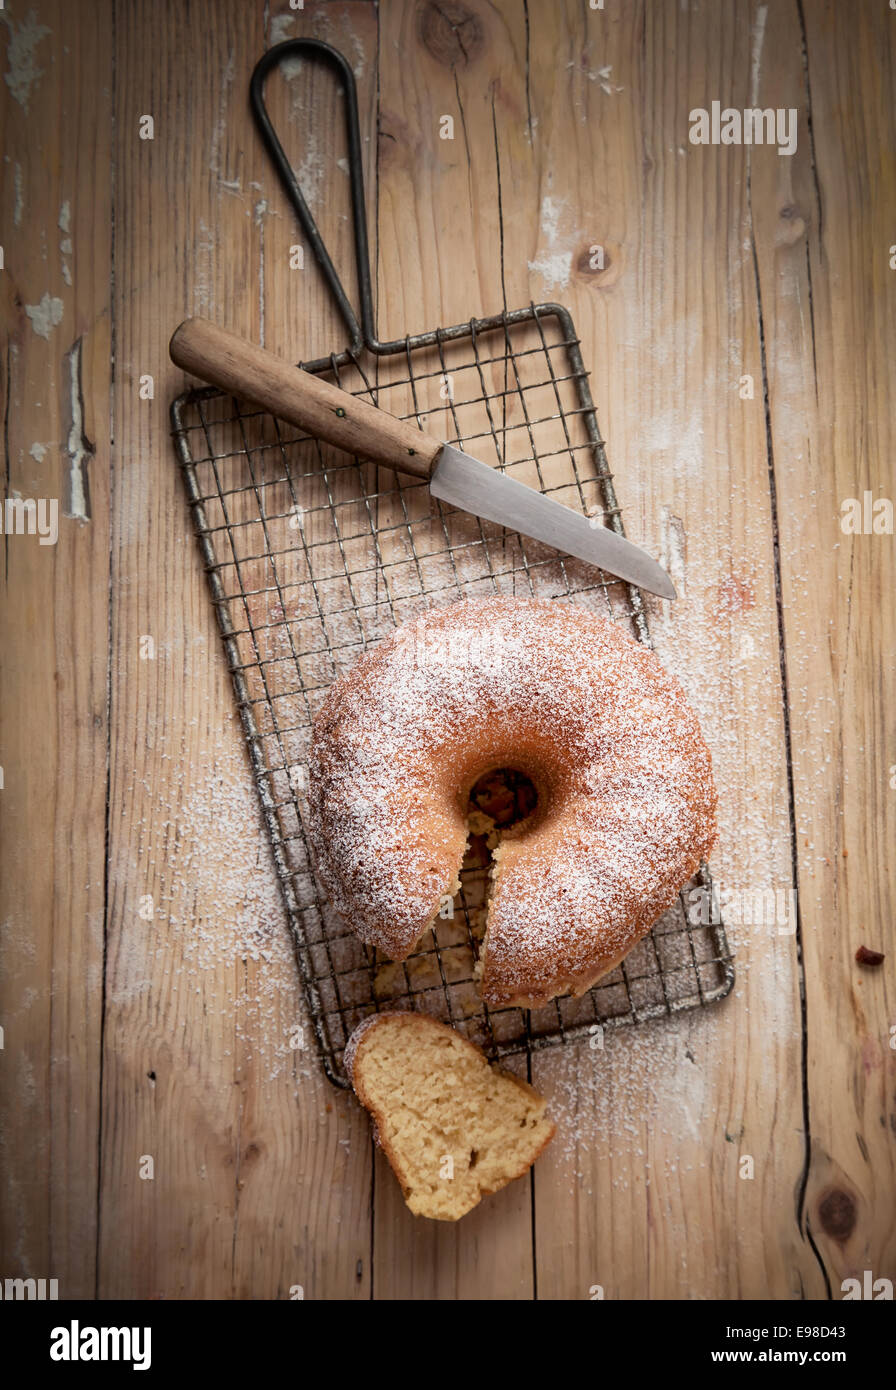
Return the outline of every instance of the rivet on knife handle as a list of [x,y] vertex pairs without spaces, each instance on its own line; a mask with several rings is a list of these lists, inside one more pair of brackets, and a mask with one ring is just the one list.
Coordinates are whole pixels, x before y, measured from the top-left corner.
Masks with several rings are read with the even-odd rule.
[[168,350],[175,364],[214,385],[257,404],[320,439],[356,455],[427,480],[443,446],[440,440],[303,370],[203,318],[193,318],[182,322],[172,336]]

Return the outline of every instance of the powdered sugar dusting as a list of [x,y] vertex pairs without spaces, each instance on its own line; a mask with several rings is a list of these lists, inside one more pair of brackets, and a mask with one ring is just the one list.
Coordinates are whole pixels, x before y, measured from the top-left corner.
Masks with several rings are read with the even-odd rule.
[[[151,809],[137,827],[137,858],[151,903],[152,920],[134,914],[134,923],[123,936],[109,974],[109,1003],[127,1006],[159,989],[169,995],[202,994],[204,1011],[232,1022],[235,1041],[244,1057],[248,1048],[272,1078],[284,1072],[311,1074],[315,1051],[299,1000],[294,952],[256,794],[246,771],[245,759],[234,740],[236,755],[228,759],[223,751],[231,742],[223,740],[211,767],[185,770],[185,777],[196,777],[192,785],[173,784],[168,792],[158,790],[167,784],[144,780],[141,798]],[[162,755],[180,760],[176,748]],[[290,1006],[290,993],[295,995],[295,1013]]]
[[[432,920],[442,895],[453,887],[466,839],[466,796],[473,781],[491,766],[516,766],[532,777],[546,803],[529,830],[503,842],[489,923],[482,992],[490,1004],[582,987],[648,930],[712,846],[715,802],[708,753],[682,691],[650,651],[628,638],[616,624],[569,604],[498,598],[466,601],[433,611],[400,629],[335,686],[316,723],[310,763],[309,834],[325,893],[356,933],[395,959],[405,958]],[[430,658],[449,634],[457,655]]]

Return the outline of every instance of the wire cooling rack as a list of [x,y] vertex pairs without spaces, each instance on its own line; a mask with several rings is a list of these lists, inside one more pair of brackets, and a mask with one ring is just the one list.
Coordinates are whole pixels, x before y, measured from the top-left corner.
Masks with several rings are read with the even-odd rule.
[[[572,557],[435,501],[426,484],[337,450],[213,388],[189,391],[172,403],[173,433],[283,893],[316,1039],[328,1079],[344,1087],[343,1050],[360,1019],[383,1008],[420,1009],[453,1025],[495,1058],[533,1051],[594,1033],[598,1027],[635,1023],[719,1000],[730,991],[735,975],[723,925],[705,910],[713,888],[706,866],[620,966],[579,999],[562,998],[537,1011],[485,1008],[474,983],[474,967],[484,928],[489,859],[484,836],[473,835],[461,874],[461,890],[411,957],[396,964],[360,942],[322,898],[311,868],[303,821],[311,722],[332,683],[370,647],[428,607],[465,596],[499,594],[569,600],[626,626],[639,641],[650,643],[640,591]],[[342,54],[314,40],[294,40],[267,52],[252,78],[255,117],[350,330],[350,348],[304,365],[340,385],[623,534],[623,527],[574,323],[562,305],[540,304],[382,344],[374,335],[354,79]],[[263,107],[263,77],[282,57],[302,52],[336,66],[347,104],[362,329],[357,322]]]
[[[734,972],[723,926],[692,907],[712,895],[708,869],[682,890],[678,901],[619,967],[580,999],[562,998],[537,1011],[484,1008],[474,984],[473,969],[483,929],[488,860],[475,837],[462,872],[460,894],[416,952],[400,965],[363,945],[322,900],[312,874],[303,827],[304,791],[311,722],[334,679],[352,667],[361,653],[432,604],[489,593],[568,599],[625,625],[642,641],[649,640],[641,596],[632,586],[541,544],[435,502],[427,485],[344,454],[220,392],[203,388],[183,395],[172,407],[175,438],[274,853],[317,1040],[329,1079],[345,1085],[341,1057],[350,1031],[365,1015],[382,1008],[420,1008],[454,1025],[496,1057],[537,1049],[594,1032],[594,1026],[637,1022],[717,1000],[730,991]],[[571,317],[558,305],[534,306],[409,339],[401,353],[375,360],[371,376],[360,358],[330,362],[329,379],[502,469],[621,531],[620,516]]]

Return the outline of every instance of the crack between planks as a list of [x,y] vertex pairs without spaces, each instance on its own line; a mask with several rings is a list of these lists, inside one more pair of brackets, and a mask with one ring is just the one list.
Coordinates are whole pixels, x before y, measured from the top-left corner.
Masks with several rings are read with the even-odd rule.
[[809,64],[807,32],[804,9],[804,0],[798,0],[796,5],[800,29],[802,66],[806,91],[807,127],[809,138],[811,171],[815,193],[818,219],[818,238],[820,252],[823,244],[823,207],[821,191],[818,175],[812,113],[811,85]]
[[773,546],[773,560],[780,677],[782,690],[784,735],[791,852],[791,870],[796,896],[796,931],[795,935],[800,1006],[801,1059],[801,1088],[804,1142],[803,1164],[796,1195],[796,1216],[799,1230],[803,1232],[820,1268],[828,1299],[832,1298],[831,1284],[824,1260],[815,1241],[806,1216],[806,1196],[810,1174],[812,1144],[808,1068],[808,1021],[803,944],[803,928],[799,886],[799,863],[793,766],[791,718],[780,553],[780,531],[763,303],[752,198],[751,148],[747,146],[746,165],[746,194],[757,311],[766,437],[766,449]]
[[530,24],[528,0],[523,0],[523,7],[525,30],[525,82],[527,117],[527,124],[530,146],[534,137],[533,133],[530,78]]
[[[797,8],[800,30],[801,56],[806,98],[807,126],[809,137],[810,163],[816,206],[819,253],[823,255],[823,209],[821,191],[817,170],[816,152],[812,114],[811,85],[808,54],[808,43],[803,0],[797,0]],[[813,360],[813,379],[816,402],[818,404],[818,378],[812,271],[809,239],[807,235],[806,244],[806,263],[810,326]]]
[[[245,1101],[244,1087],[242,1082],[238,1082],[240,1095],[237,1122],[234,1192],[235,1199],[231,1256],[231,1296],[236,1299],[236,1263],[240,1205],[240,1180],[242,1156],[242,1136]],[[243,967],[244,999],[248,994],[248,964],[244,960]]]
[[[499,145],[495,105],[494,87],[492,87],[491,94],[492,119],[496,174],[496,196],[499,226],[499,246],[501,297],[502,310],[506,312],[507,306],[505,271],[503,199]],[[505,381],[507,376],[508,367],[505,362]],[[506,415],[506,393],[504,406]]]
[[[505,240],[503,210],[503,193],[494,86],[491,87],[491,102],[496,178],[496,197],[499,226],[500,277],[502,310],[507,313],[507,302],[505,268]],[[530,1201],[530,1219],[532,1258],[532,1301],[538,1301],[536,1196],[534,1165],[529,1169]],[[504,425],[502,436],[506,437],[507,422],[509,365],[505,359],[504,370],[504,388],[502,406]],[[527,1049],[527,1080],[532,1083],[532,1053]],[[527,12],[527,90],[528,86],[528,16]]]
[[780,675],[782,687],[784,732],[791,848],[791,871],[797,894],[796,921],[796,939],[801,1031],[801,1081],[804,1130],[804,1160],[797,1193],[797,1217],[799,1228],[803,1230],[821,1269],[829,1299],[831,1288],[826,1267],[805,1218],[805,1204],[811,1160],[810,1102],[808,1084],[808,1025],[803,946],[802,914],[800,904],[798,854],[788,675],[781,578],[779,520],[768,384],[763,312],[755,236],[751,234],[753,265],[756,288],[760,343],[760,353],[766,426],[766,443],[773,544],[775,589]]
[[[5,484],[4,499],[9,499],[11,476],[9,438],[10,399],[11,393],[11,370],[12,352],[11,335],[7,330],[6,345],[6,396],[4,406],[3,432],[4,440],[5,472]],[[9,578],[9,539],[4,517],[3,531],[4,535],[4,576],[7,583]]]
[[810,329],[812,349],[813,379],[816,407],[819,403],[818,394],[818,377],[813,290],[811,260],[811,255],[807,235],[806,250],[806,266]]
[[[503,208],[503,192],[495,100],[495,89],[493,83],[490,89],[496,176],[496,199],[499,223],[499,249],[501,295],[502,311],[507,312],[507,302],[505,268],[505,242]],[[510,374],[509,363],[505,355],[503,374],[503,388],[501,406],[502,424],[501,437],[503,458],[506,448]],[[501,540],[502,556],[506,556],[508,541],[506,529]]]
[[[849,582],[846,598],[846,627],[843,662],[838,681],[838,696],[840,708],[844,708],[844,693],[849,663],[852,610],[852,597],[854,584],[856,547],[852,544],[850,554]],[[835,793],[835,818],[838,829],[836,847],[839,853],[843,849],[842,814],[842,785],[838,784]],[[838,751],[839,765],[842,770],[844,764],[844,739],[842,719],[839,723]],[[839,911],[839,892],[836,878],[834,888],[835,906]]]
[[112,3],[110,17],[111,87],[110,126],[110,253],[109,298],[110,348],[108,503],[109,559],[107,586],[107,664],[105,686],[106,739],[102,948],[98,1088],[97,1180],[96,1189],[96,1237],[94,1283],[94,1299],[100,1299],[102,1202],[104,1062],[107,1007],[110,870],[111,844],[111,757],[112,723],[113,617],[114,590],[111,537],[115,483],[114,454],[115,430],[115,400],[117,328],[115,308],[116,268],[116,107],[117,97],[116,6]]
[[[844,651],[844,662],[838,685],[838,691],[841,707],[844,703],[845,685],[849,655],[849,648],[851,633],[852,601],[855,573],[855,562],[856,548],[854,543],[851,547],[850,556],[849,584],[846,598],[847,618]],[[841,754],[843,733],[841,724],[840,738]]]
[[463,134],[468,173],[468,183],[471,199],[471,207],[473,198],[472,175],[472,161],[465,116],[456,69],[453,73],[456,96]]

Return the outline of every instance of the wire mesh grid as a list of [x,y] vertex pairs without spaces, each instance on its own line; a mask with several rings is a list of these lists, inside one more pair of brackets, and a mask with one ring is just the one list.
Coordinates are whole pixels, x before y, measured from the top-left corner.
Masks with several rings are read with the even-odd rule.
[[[628,584],[548,547],[435,501],[426,484],[334,449],[211,387],[188,392],[171,406],[174,435],[281,883],[309,1009],[326,1074],[337,1085],[347,1084],[341,1058],[351,1029],[364,1017],[381,1008],[419,1008],[450,1023],[496,1058],[528,1052],[595,1032],[595,1027],[637,1022],[718,1000],[730,991],[734,975],[724,927],[711,910],[712,883],[705,865],[655,927],[615,970],[580,998],[561,997],[539,1011],[485,1008],[475,987],[474,967],[484,930],[489,861],[485,837],[472,834],[458,893],[408,960],[396,964],[362,943],[325,902],[316,885],[302,825],[311,721],[331,685],[363,652],[427,607],[478,594],[523,595],[572,601],[625,625],[643,642],[650,641],[640,592]],[[372,401],[621,532],[621,520],[572,317],[559,305],[534,306],[413,337],[368,361],[351,351],[309,364],[352,393]]]

